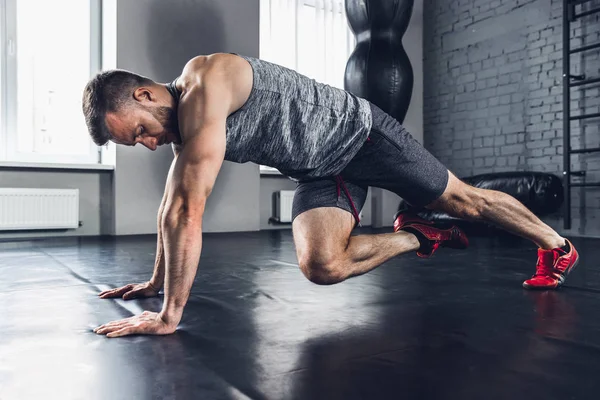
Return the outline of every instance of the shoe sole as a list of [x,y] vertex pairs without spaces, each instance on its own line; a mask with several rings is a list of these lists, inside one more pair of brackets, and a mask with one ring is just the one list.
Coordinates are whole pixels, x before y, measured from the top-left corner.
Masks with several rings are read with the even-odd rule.
[[579,262],[579,256],[575,261],[571,267],[566,273],[567,274],[563,274],[564,279],[562,281],[557,287],[559,287],[563,285],[566,280],[567,276],[575,269]]
[[557,289],[563,285],[566,280],[567,276],[575,269],[579,262],[579,257],[578,257],[572,266],[567,270],[566,275],[565,273],[561,274],[561,277],[563,277],[563,281],[559,280],[556,286],[552,287],[542,287],[532,286],[525,283],[523,283],[523,287],[526,289],[531,290],[552,290]]

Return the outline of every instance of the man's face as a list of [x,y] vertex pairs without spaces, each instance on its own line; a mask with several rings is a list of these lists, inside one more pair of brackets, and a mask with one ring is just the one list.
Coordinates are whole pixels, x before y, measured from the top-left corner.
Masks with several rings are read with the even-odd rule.
[[118,112],[106,114],[106,124],[113,138],[112,141],[118,144],[133,146],[139,143],[153,151],[159,146],[175,142],[179,142],[178,124],[176,111],[169,107],[161,106],[147,106],[138,103],[124,108]]

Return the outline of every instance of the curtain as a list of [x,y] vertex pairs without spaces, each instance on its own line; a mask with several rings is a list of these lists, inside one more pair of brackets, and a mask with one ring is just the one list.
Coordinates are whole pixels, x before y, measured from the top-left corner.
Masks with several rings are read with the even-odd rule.
[[320,82],[342,88],[346,63],[354,47],[354,37],[348,26],[343,0],[261,0],[260,21],[260,58],[293,69]]

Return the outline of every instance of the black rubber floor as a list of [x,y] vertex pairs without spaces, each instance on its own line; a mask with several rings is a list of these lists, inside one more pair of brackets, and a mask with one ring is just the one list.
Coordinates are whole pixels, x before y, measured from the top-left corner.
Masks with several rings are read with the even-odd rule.
[[573,238],[583,259],[560,291],[530,292],[521,288],[521,282],[533,273],[536,256],[535,247],[523,241],[472,237],[469,251],[440,250],[433,259],[422,260],[413,255],[399,257],[368,274],[334,286],[322,287],[308,282],[298,269],[290,231],[205,235],[203,255],[195,284],[179,330],[173,336],[108,339],[91,331],[100,324],[161,307],[161,298],[127,301],[98,299],[99,290],[149,279],[153,266],[156,238],[147,236],[110,239],[65,239],[0,243],[0,400],[57,399],[513,399],[599,399],[600,384],[600,240]]

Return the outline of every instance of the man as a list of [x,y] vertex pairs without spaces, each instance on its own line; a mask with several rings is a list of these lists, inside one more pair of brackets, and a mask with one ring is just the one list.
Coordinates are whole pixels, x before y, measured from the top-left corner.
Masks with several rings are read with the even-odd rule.
[[109,141],[132,147],[139,143],[153,151],[160,145],[172,144],[174,155],[158,216],[158,238],[155,271],[149,282],[101,292],[100,298],[122,297],[126,299],[153,296],[164,286],[165,299],[161,313],[145,312],[141,315],[99,326],[94,332],[112,337],[134,334],[168,334],[174,332],[181,318],[199,263],[202,241],[202,218],[206,202],[224,159],[241,163],[250,161],[276,168],[298,182],[293,208],[293,232],[300,269],[309,280],[318,284],[333,284],[370,271],[392,257],[413,250],[423,257],[431,256],[439,247],[466,248],[469,241],[458,227],[445,229],[411,215],[399,215],[394,224],[395,233],[351,236],[367,193],[368,185],[392,190],[414,206],[426,206],[462,218],[487,221],[534,242],[539,248],[535,275],[522,284],[527,288],[553,289],[559,287],[579,260],[574,246],[537,218],[515,199],[503,193],[475,188],[461,182],[412,138],[397,121],[369,102],[342,90],[323,85],[285,68],[253,58],[229,54],[215,54],[191,59],[175,82],[164,85],[125,71],[109,71],[97,75],[86,86],[83,98],[83,111],[94,143],[102,145]]

